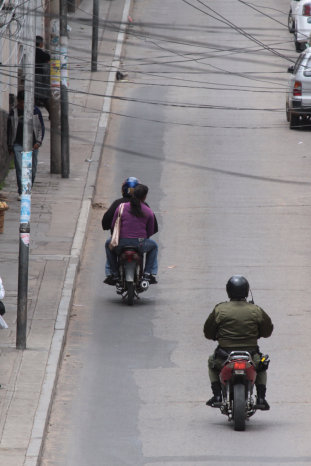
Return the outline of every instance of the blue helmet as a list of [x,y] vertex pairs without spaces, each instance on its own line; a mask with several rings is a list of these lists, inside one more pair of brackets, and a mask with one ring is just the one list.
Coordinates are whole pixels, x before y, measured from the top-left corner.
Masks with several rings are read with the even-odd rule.
[[125,196],[132,196],[134,188],[139,184],[139,180],[136,178],[134,177],[130,177],[125,180],[124,181],[122,185],[122,195]]

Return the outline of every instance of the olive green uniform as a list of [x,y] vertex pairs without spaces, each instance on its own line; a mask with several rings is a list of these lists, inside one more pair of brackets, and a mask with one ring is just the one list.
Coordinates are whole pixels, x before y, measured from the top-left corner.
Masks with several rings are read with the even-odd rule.
[[[272,334],[273,326],[271,319],[260,307],[245,300],[238,301],[232,300],[217,305],[207,319],[204,326],[204,334],[207,339],[218,341],[220,347],[227,352],[235,350],[245,350],[250,352],[257,368],[260,362],[260,355],[257,340],[261,337],[267,338]],[[216,349],[215,353],[209,358],[209,374],[212,383],[219,381],[219,373],[225,359],[219,356]],[[256,384],[262,384],[266,385],[266,369],[257,373]]]

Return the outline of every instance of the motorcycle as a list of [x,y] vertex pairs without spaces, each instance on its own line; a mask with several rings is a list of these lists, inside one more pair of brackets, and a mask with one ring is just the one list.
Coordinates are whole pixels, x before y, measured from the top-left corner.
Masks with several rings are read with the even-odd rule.
[[[263,409],[264,407],[255,403],[253,396],[253,390],[257,374],[254,363],[249,352],[245,351],[232,351],[226,359],[220,372],[220,379],[223,397],[223,401],[216,404],[220,409],[221,413],[228,416],[229,421],[233,420],[234,424],[234,431],[245,431],[245,421],[255,414],[257,409]],[[261,364],[267,366],[269,363],[269,355],[264,355],[261,360]]]
[[143,255],[140,253],[139,248],[124,245],[118,255],[118,259],[119,279],[116,285],[117,294],[121,295],[123,301],[127,301],[128,305],[133,306],[135,298],[139,300],[139,294],[148,290],[149,286],[149,282],[143,278]]

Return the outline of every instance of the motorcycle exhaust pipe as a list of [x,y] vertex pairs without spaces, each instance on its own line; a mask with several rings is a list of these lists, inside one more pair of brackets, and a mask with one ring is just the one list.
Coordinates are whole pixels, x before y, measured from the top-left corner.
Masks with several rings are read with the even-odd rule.
[[145,290],[146,291],[149,287],[149,282],[146,280],[142,280],[140,284],[141,288]]

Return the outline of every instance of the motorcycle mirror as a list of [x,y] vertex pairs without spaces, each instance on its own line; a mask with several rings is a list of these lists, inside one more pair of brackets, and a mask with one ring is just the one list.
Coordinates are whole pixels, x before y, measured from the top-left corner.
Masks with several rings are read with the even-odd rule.
[[249,289],[251,296],[251,301],[250,299],[249,303],[254,304],[253,294],[252,293],[251,289]]

